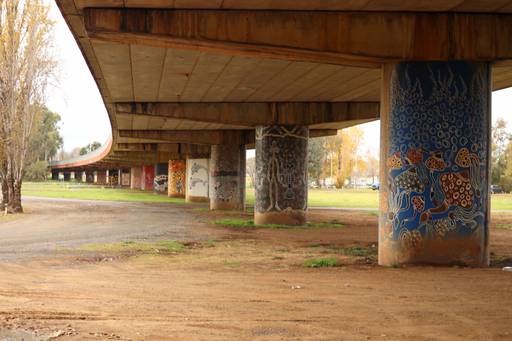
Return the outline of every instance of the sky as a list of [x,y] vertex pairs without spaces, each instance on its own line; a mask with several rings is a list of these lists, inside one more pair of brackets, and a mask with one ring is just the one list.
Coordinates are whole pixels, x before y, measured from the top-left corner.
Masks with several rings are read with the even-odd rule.
[[[84,146],[94,141],[105,142],[111,132],[111,128],[107,112],[95,82],[73,37],[59,11],[54,1],[51,1],[51,16],[56,21],[55,34],[55,55],[59,62],[60,66],[55,86],[50,89],[46,103],[50,110],[57,112],[62,117],[61,131],[64,141],[64,149],[69,152],[74,148]],[[508,123],[509,131],[512,132],[512,88],[493,92],[492,99],[492,117],[494,122],[500,117],[505,119]],[[364,132],[364,141],[361,147],[361,151],[371,150],[376,157],[378,156],[380,133],[380,125],[378,121],[360,125]],[[249,152],[247,156],[253,156],[254,152]]]

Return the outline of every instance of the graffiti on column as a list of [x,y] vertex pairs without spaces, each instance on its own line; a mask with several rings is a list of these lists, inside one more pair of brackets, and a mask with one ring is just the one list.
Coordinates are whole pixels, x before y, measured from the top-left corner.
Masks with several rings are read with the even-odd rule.
[[208,197],[208,159],[189,159],[187,163],[187,167],[189,167],[188,180],[187,178],[188,191],[187,195],[201,197]]
[[159,193],[162,192],[167,192],[168,188],[168,176],[166,175],[157,175],[156,177],[155,175],[154,181],[153,188],[154,186],[154,191]]
[[256,183],[256,192],[258,197],[254,208],[260,213],[288,210],[307,210],[307,170],[306,172],[307,154],[308,128],[300,126],[270,126],[268,127],[258,127],[256,131],[257,156]]
[[183,159],[169,162],[169,178],[168,180],[169,194],[184,195],[185,193],[186,163]]
[[428,239],[444,240],[456,236],[469,236],[485,233],[486,214],[488,202],[487,179],[489,124],[488,105],[489,81],[485,65],[456,62],[444,63],[401,63],[392,74],[389,153],[386,162],[388,181],[388,212],[384,229],[385,236],[410,249],[420,248],[422,242]]

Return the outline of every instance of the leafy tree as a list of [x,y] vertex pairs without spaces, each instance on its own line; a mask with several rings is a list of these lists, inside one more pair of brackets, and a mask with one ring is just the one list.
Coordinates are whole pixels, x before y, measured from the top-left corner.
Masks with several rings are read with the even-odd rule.
[[511,136],[507,131],[507,123],[503,118],[499,118],[496,122],[492,128],[492,151],[491,182],[494,184],[499,184],[502,176],[504,175],[507,164],[507,154],[506,152],[508,148]]
[[51,111],[47,108],[43,107],[41,116],[38,120],[38,124],[35,125],[35,130],[34,137],[32,141],[32,150],[35,154],[35,159],[38,161],[50,161],[56,156],[59,150],[63,145],[63,140],[61,136],[58,124],[60,123],[61,119],[60,115]]
[[325,138],[311,138],[308,142],[308,175],[310,179],[318,183],[321,178],[323,173],[323,169],[326,158],[326,154],[324,146],[325,142]]
[[26,169],[24,178],[25,180],[34,181],[42,181],[46,180],[48,171],[48,162],[41,160],[42,161],[37,161],[29,165]]
[[91,143],[84,147],[80,148],[79,155],[85,155],[101,147],[101,143],[97,141],[93,141],[95,142]]
[[256,166],[255,163],[255,157],[251,157],[246,160],[246,174],[249,176],[250,180],[251,187],[255,187]]
[[347,180],[348,180],[357,164],[359,148],[363,139],[363,132],[361,128],[356,127],[339,130],[337,136],[327,137],[325,145],[329,160],[324,167],[324,171],[326,174],[330,174],[331,178],[335,178],[336,188],[342,188]]

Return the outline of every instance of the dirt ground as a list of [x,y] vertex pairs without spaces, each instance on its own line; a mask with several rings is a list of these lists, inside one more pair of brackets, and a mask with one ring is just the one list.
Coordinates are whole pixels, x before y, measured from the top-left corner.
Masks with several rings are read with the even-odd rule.
[[[233,213],[211,213],[194,206],[106,203],[34,200],[26,203],[28,214],[13,220],[0,221],[0,311],[0,340],[102,340],[109,339],[132,340],[208,340],[216,339],[257,340],[512,340],[512,272],[501,271],[503,266],[512,264],[512,230],[501,228],[512,223],[512,216],[500,214],[494,217],[491,238],[494,266],[486,270],[455,267],[420,267],[384,268],[376,265],[377,218],[372,213],[335,210],[324,211],[312,210],[309,219],[316,222],[338,221],[344,224],[344,228],[300,229],[252,229],[228,228],[212,224],[213,220],[240,215]],[[80,245],[90,243],[111,243],[123,241],[157,241],[163,239],[181,240],[187,248],[178,252],[143,252],[87,251]],[[343,266],[329,268],[305,268],[304,260],[334,256]],[[351,255],[344,252],[355,245],[368,252],[362,256]]]

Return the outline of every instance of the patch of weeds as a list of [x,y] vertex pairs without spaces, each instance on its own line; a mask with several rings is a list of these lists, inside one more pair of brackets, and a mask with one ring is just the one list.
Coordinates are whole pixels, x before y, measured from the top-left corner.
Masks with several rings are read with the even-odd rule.
[[493,252],[491,252],[490,259],[491,257],[490,265],[491,267],[500,268],[508,266],[512,266],[512,257],[497,255]]
[[274,260],[284,260],[285,258],[281,256],[275,256],[271,259]]
[[317,258],[315,259],[311,259],[307,260],[304,262],[304,266],[310,268],[333,267],[335,267],[342,266],[336,258]]
[[357,246],[353,247],[347,248],[342,248],[338,251],[345,255],[349,256],[358,257],[368,257],[376,255],[377,251],[375,248],[367,248]]
[[401,265],[397,263],[394,263],[392,264],[388,267],[395,269],[401,268]]
[[223,219],[214,221],[214,224],[219,225],[231,227],[242,228],[262,228],[281,229],[285,229],[322,228],[342,228],[344,225],[337,223],[308,223],[305,225],[294,226],[290,225],[274,224],[254,224],[254,220],[232,218],[230,219]]
[[217,243],[215,240],[208,240],[204,242],[204,246],[205,245],[208,247],[215,247]]
[[131,253],[174,253],[181,252],[185,249],[185,245],[173,240],[164,240],[151,243],[131,241],[125,241],[117,243],[97,244],[86,244],[81,246],[80,248],[85,251],[106,252]]
[[494,226],[498,229],[501,229],[512,230],[512,224],[497,224]]
[[227,261],[227,259],[224,263],[224,266],[231,268],[239,268],[241,265],[242,264],[238,261]]
[[278,252],[289,252],[291,251],[287,248],[280,248],[275,250]]

